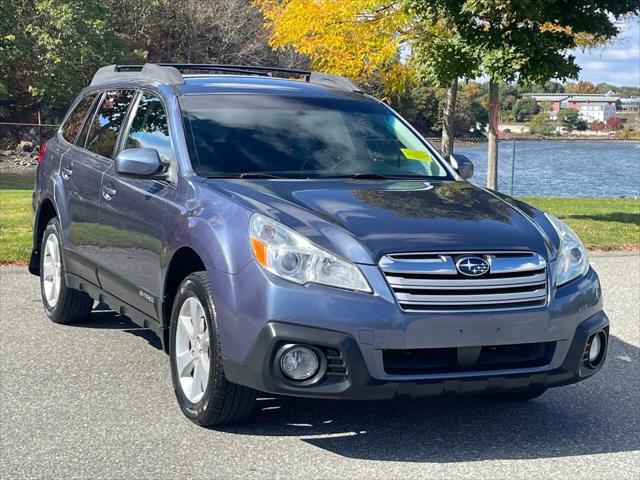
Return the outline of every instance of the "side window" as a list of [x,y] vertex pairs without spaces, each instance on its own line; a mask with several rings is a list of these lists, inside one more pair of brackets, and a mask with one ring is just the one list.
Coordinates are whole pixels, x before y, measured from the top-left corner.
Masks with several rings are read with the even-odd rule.
[[156,95],[148,93],[143,93],[138,104],[138,106],[130,126],[123,148],[153,148],[157,150],[162,162],[167,163],[173,158],[173,153],[169,133],[166,113],[163,105],[160,99]]
[[97,95],[98,98],[93,104],[89,111],[89,112],[80,132],[76,138],[75,143],[78,146],[84,148],[86,143],[87,137],[89,131],[92,127],[93,121],[95,117],[97,108],[99,107],[102,102],[102,98],[103,92],[101,92]]
[[82,123],[96,96],[94,93],[85,97],[77,104],[75,108],[67,118],[67,119],[62,126],[62,135],[65,140],[70,143],[74,143],[76,137],[82,125]]
[[119,131],[135,93],[135,90],[116,90],[112,91],[107,91],[104,96],[101,104],[94,118],[87,137],[86,148],[91,151],[100,155],[111,158],[113,154]]

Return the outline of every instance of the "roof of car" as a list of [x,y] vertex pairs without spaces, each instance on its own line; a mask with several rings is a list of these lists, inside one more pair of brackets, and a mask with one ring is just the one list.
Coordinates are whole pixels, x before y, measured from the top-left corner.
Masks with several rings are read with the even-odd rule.
[[362,98],[363,95],[341,89],[300,80],[249,75],[223,75],[200,74],[196,75],[183,75],[184,83],[177,86],[182,95],[231,94],[237,93],[248,94],[282,94],[293,95],[345,97]]
[[148,83],[170,85],[179,90],[182,95],[196,95],[220,93],[267,94],[278,94],[346,97],[347,96],[363,98],[361,89],[347,78],[337,75],[320,72],[290,69],[268,66],[222,65],[212,64],[154,64],[148,63],[143,65],[108,65],[97,70],[89,88],[124,83]]

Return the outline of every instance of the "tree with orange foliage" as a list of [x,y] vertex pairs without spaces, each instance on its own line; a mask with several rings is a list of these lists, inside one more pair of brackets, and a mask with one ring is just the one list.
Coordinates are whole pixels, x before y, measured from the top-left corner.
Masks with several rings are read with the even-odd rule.
[[401,47],[406,41],[405,31],[409,26],[409,18],[401,7],[401,2],[378,0],[354,0],[350,1],[332,0],[255,0],[256,5],[262,10],[266,24],[271,34],[269,42],[272,47],[277,48],[288,46],[309,57],[314,68],[329,73],[344,75],[366,84],[373,75],[381,72],[392,73],[398,66]]
[[579,81],[576,83],[570,83],[565,86],[565,93],[582,94],[593,94],[597,91],[596,87],[592,82],[586,81]]

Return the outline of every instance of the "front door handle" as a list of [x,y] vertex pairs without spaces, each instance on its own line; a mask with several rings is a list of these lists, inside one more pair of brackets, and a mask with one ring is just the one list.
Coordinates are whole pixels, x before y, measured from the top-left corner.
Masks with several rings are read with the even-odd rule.
[[62,166],[62,171],[61,175],[64,180],[69,180],[73,173],[73,171],[71,168],[63,167]]
[[103,185],[102,189],[102,193],[103,197],[107,200],[111,200],[116,194],[116,189],[111,185]]

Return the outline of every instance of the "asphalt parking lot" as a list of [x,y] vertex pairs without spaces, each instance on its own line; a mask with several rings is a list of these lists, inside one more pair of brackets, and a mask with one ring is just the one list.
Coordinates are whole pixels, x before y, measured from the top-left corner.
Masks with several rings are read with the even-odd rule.
[[85,325],[59,326],[47,321],[40,303],[37,278],[16,267],[0,267],[0,392],[1,478],[87,478],[98,479],[275,477],[340,478],[483,478],[531,477],[540,478],[640,478],[640,254],[593,254],[592,261],[602,278],[606,309],[612,321],[610,353],[602,373],[586,382],[550,391],[538,399],[525,404],[499,404],[479,397],[374,403],[271,399],[260,400],[261,408],[251,424],[219,430],[200,429],[182,416],[173,395],[168,360],[153,335],[110,312],[95,312]]

